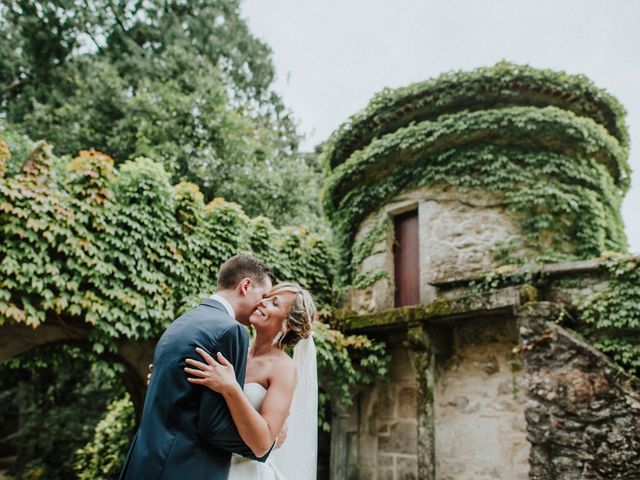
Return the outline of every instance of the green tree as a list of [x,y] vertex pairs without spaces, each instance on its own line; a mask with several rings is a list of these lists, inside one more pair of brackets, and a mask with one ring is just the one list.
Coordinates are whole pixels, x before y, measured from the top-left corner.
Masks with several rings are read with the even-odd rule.
[[174,182],[189,181],[198,184],[207,200],[218,197],[241,203],[249,215],[268,215],[277,224],[312,224],[319,216],[318,174],[298,151],[299,138],[292,116],[270,87],[274,76],[269,47],[251,35],[239,12],[238,0],[166,1],[155,0],[142,2],[121,0],[76,2],[68,0],[35,3],[27,0],[6,1],[0,12],[0,33],[9,40],[0,47],[0,107],[6,119],[31,137],[48,139],[56,146],[56,153],[75,155],[80,149],[95,148],[121,161],[144,155],[162,163]]
[[103,419],[96,425],[94,436],[90,442],[76,452],[77,460],[75,467],[79,480],[117,479],[124,464],[135,422],[134,409],[129,398],[126,394],[123,398],[115,400],[107,406],[107,412]]
[[[75,452],[93,438],[95,429],[111,399],[123,397],[124,389],[116,374],[118,366],[111,367],[80,346],[58,346],[41,349],[37,354],[29,353],[0,366],[0,372],[3,402],[0,408],[0,418],[8,420],[11,430],[0,429],[1,441],[7,446],[15,446],[16,459],[10,470],[17,478],[40,479],[75,478],[74,469]],[[122,436],[121,442],[128,442],[132,431],[130,427]],[[11,419],[11,415],[20,419],[17,426]]]

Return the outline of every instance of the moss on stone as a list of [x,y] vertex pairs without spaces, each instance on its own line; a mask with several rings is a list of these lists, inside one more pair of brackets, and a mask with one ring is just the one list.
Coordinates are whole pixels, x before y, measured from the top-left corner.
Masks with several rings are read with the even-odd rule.
[[477,312],[487,312],[515,305],[519,302],[522,294],[520,290],[511,287],[495,292],[464,294],[458,297],[450,299],[439,298],[425,305],[408,306],[384,310],[368,314],[360,315],[351,312],[343,311],[337,312],[336,320],[342,330],[351,331],[404,325],[409,327],[417,325],[422,322],[450,317],[458,317]]
[[451,312],[451,302],[444,299],[437,299],[426,306],[426,310],[429,316],[445,316]]
[[529,284],[525,284],[520,287],[521,297],[522,295],[523,302],[529,302],[533,301],[534,302],[538,300],[538,290],[534,286]]

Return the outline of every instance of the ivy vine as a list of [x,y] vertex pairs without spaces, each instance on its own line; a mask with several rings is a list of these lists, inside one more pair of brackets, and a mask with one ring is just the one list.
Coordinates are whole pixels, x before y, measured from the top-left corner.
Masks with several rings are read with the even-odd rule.
[[375,95],[366,108],[354,115],[334,132],[329,140],[325,155],[327,169],[332,169],[347,159],[353,152],[366,146],[371,140],[416,122],[436,119],[442,115],[462,110],[472,111],[493,109],[517,105],[542,107],[550,105],[573,112],[578,116],[587,117],[604,126],[620,143],[624,148],[628,147],[629,135],[624,121],[625,111],[622,105],[606,91],[597,87],[585,75],[569,75],[563,72],[544,70],[502,61],[491,67],[478,68],[472,71],[457,71],[445,73],[436,78],[392,90],[387,88]]
[[362,262],[368,257],[376,253],[381,253],[375,249],[381,244],[385,250],[393,231],[391,217],[382,211],[375,220],[371,228],[363,237],[360,241],[355,242],[353,249],[354,253],[351,262],[351,267],[352,271],[356,272],[351,288],[356,289],[363,289],[375,283],[382,278],[389,278],[389,274],[386,269],[371,272],[361,270]]
[[[621,201],[629,185],[628,149],[623,110],[616,101],[581,77],[571,77],[558,73],[548,92],[541,96],[517,96],[508,88],[504,91],[492,87],[492,101],[478,101],[476,107],[452,113],[446,109],[464,108],[451,99],[441,101],[448,106],[426,120],[412,116],[414,96],[411,89],[400,89],[373,100],[372,104],[333,137],[325,151],[326,179],[323,198],[325,208],[331,220],[340,253],[339,266],[340,280],[344,286],[355,286],[357,271],[355,235],[365,219],[402,192],[412,188],[433,186],[463,190],[479,189],[493,193],[520,224],[525,247],[517,252],[501,252],[501,256],[515,263],[558,261],[594,257],[607,250],[625,251],[627,245],[620,210]],[[468,73],[469,85],[462,74],[455,74],[458,99],[465,88],[475,88],[494,76],[496,85],[504,85],[500,76],[513,67],[502,65]],[[336,152],[344,152],[345,138],[371,120],[378,122],[388,119],[390,125],[367,128],[367,132],[378,131],[380,137],[357,136],[370,139],[358,149],[339,159]],[[552,101],[547,98],[556,84],[573,84],[571,100]],[[424,91],[442,92],[451,86],[452,79],[446,76],[427,84]],[[538,80],[551,76],[550,71],[537,76],[531,68],[524,71]],[[385,113],[400,118],[404,121],[389,120]]]
[[[36,327],[49,318],[60,317],[93,325],[93,349],[115,348],[118,340],[150,338],[160,333],[170,321],[214,288],[217,268],[228,256],[241,251],[255,252],[271,264],[279,278],[294,279],[313,291],[321,305],[331,305],[333,252],[330,246],[321,236],[297,227],[276,229],[267,218],[247,218],[240,206],[217,199],[205,205],[198,187],[187,182],[172,186],[163,167],[149,159],[141,158],[126,163],[116,172],[109,157],[96,151],[83,151],[74,159],[55,158],[47,144],[37,143],[23,161],[18,173],[0,178],[0,230],[3,240],[0,245],[0,322],[21,322]],[[7,143],[0,141],[0,165],[6,165],[12,154]]]
[[624,368],[628,372],[640,378],[640,255],[619,255],[610,256],[605,263],[605,267],[608,274],[608,281],[605,287],[601,289],[595,289],[584,300],[579,307],[580,318],[583,323],[582,332],[598,349],[612,357],[614,361]]

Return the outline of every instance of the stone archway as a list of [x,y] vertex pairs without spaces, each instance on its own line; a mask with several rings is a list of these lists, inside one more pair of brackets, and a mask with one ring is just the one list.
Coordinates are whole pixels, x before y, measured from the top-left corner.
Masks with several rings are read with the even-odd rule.
[[[88,324],[60,319],[50,319],[36,328],[22,324],[5,324],[0,326],[0,363],[18,355],[26,353],[37,348],[59,344],[84,342],[88,340],[92,329]],[[109,361],[122,363],[125,367],[123,382],[133,401],[136,412],[136,418],[140,417],[146,392],[146,378],[148,371],[148,366],[153,357],[156,339],[140,341],[124,341],[119,345],[117,353],[105,356]]]

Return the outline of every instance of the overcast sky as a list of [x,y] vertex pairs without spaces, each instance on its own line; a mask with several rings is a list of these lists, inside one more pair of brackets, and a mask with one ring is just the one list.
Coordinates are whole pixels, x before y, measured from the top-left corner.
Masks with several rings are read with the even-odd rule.
[[583,73],[618,98],[627,109],[631,140],[632,187],[623,205],[623,214],[631,250],[640,253],[640,0],[244,0],[242,10],[253,32],[271,46],[277,74],[275,87],[299,121],[301,131],[307,135],[303,148],[309,150],[326,139],[337,126],[366,105],[373,95],[385,87],[395,88],[436,76],[445,71],[493,65],[502,59],[542,68],[560,69],[574,74]]

